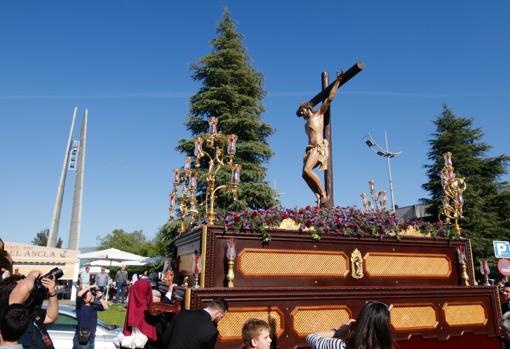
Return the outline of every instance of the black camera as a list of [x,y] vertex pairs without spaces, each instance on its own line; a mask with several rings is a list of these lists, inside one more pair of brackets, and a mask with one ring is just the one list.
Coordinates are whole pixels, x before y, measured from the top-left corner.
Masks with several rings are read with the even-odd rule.
[[62,270],[63,269],[55,268],[51,270],[48,273],[38,277],[35,281],[34,284],[34,291],[40,294],[42,294],[46,295],[48,291],[46,287],[42,284],[41,280],[44,278],[57,280],[61,278],[64,274]]
[[95,297],[97,295],[97,291],[95,287],[91,288],[89,290],[91,294],[91,295]]

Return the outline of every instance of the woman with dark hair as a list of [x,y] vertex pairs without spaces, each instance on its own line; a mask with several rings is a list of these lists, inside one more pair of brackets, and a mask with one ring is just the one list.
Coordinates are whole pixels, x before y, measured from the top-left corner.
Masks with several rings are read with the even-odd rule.
[[357,320],[351,319],[337,330],[310,334],[306,339],[308,344],[314,349],[393,349],[393,342],[390,321],[390,309],[386,304],[369,300],[364,306],[359,313]]
[[76,311],[78,323],[76,331],[73,340],[73,349],[94,349],[95,339],[95,335],[97,324],[97,311],[108,310],[108,304],[102,297],[102,292],[94,289],[97,287],[94,285],[90,285],[78,291],[76,302]]

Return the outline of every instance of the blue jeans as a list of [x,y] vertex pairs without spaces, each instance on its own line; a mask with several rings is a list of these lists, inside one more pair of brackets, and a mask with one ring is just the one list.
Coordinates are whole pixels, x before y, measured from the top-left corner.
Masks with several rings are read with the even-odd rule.
[[117,284],[116,289],[116,294],[115,303],[118,303],[119,297],[119,295],[122,291],[122,302],[124,305],[125,299],[126,284]]
[[77,329],[73,338],[73,349],[94,349],[95,341],[95,333],[91,333],[88,343],[85,345],[83,345],[79,344],[79,339],[78,341],[79,336],[78,329]]

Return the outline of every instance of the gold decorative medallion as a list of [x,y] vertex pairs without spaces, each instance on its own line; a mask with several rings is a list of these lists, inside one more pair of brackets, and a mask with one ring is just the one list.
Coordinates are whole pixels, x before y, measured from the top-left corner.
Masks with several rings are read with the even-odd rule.
[[360,279],[364,277],[363,268],[363,259],[360,251],[356,248],[351,254],[351,276],[356,279]]
[[[286,218],[281,222],[277,229],[299,231],[300,229],[300,225],[296,221],[291,218]],[[306,231],[315,231],[315,227],[311,226],[313,227],[306,227],[301,230]],[[265,227],[268,228],[268,226]]]

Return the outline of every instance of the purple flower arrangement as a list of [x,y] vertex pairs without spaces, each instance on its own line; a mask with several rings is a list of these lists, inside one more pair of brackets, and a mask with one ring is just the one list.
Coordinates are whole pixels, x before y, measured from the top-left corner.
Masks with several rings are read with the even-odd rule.
[[330,209],[308,206],[304,208],[285,209],[273,208],[265,210],[252,210],[248,209],[241,212],[230,211],[219,214],[217,218],[217,224],[224,226],[225,231],[244,232],[256,232],[260,234],[262,242],[266,244],[272,240],[268,230],[277,229],[284,219],[291,218],[298,225],[300,231],[309,231],[313,240],[318,240],[325,234],[366,237],[390,237],[399,238],[399,233],[410,226],[419,231],[425,236],[436,238],[453,238],[455,235],[453,231],[441,223],[431,223],[420,221],[410,221],[396,218],[396,214],[383,210],[365,212],[355,207],[338,207]]

